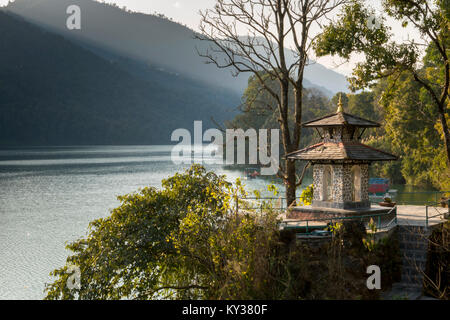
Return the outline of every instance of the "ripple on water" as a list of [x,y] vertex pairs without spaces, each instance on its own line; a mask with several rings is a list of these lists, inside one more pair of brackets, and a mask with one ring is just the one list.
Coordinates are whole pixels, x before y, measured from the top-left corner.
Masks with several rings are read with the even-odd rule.
[[[183,169],[170,161],[170,146],[155,146],[133,147],[72,147],[0,150],[0,299],[43,299],[45,283],[52,281],[48,273],[64,264],[69,253],[65,248],[65,244],[86,235],[89,222],[108,215],[110,210],[118,205],[117,196],[133,192],[140,188],[147,186],[161,187],[161,180]],[[219,166],[207,166],[219,173],[226,173],[231,182],[240,175],[238,171],[225,171]],[[260,180],[253,180],[248,182],[251,188],[261,189],[265,183]]]

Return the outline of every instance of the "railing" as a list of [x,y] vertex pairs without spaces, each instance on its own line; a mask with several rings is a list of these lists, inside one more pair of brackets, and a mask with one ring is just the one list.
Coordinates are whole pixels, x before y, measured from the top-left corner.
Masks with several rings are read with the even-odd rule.
[[[429,205],[426,206],[426,228],[430,227],[429,226],[429,220],[433,218],[438,217],[442,215],[444,215],[444,213],[438,211],[438,214],[431,216],[429,214],[429,208],[436,208],[437,205],[441,205],[441,202],[436,202],[436,203]],[[448,199],[447,202],[448,213],[450,216],[450,199]]]
[[[437,217],[442,215],[443,213],[439,212],[434,215],[430,215],[430,209],[437,206],[441,204],[441,202],[437,200],[439,195],[450,194],[450,191],[425,191],[421,192],[402,192],[398,194],[407,194],[411,195],[424,194],[434,194],[436,200],[435,202],[427,201],[425,202],[426,212],[426,227],[428,228],[430,220]],[[258,201],[262,202],[256,207],[247,207],[247,209],[252,210],[259,210],[262,212],[264,209],[264,201],[279,201],[280,205],[277,207],[271,206],[272,209],[279,210],[287,210],[287,205],[286,198],[280,197],[250,197],[248,198],[242,198],[239,200]],[[354,219],[373,218],[377,218],[377,225],[379,229],[381,225],[381,217],[386,216],[392,213],[393,208],[389,213],[360,216],[346,217],[326,218],[311,220],[303,220],[306,224],[306,229],[308,233],[310,227],[309,223],[320,221],[333,221],[349,219]],[[397,224],[397,209],[395,206],[395,218],[390,221],[386,226],[387,227],[394,223]],[[448,199],[448,213],[450,217],[450,199]],[[399,206],[403,202],[394,200]],[[417,201],[416,204],[423,204],[423,201]],[[414,201],[408,201],[407,204],[412,204]],[[374,205],[378,203],[375,201],[371,201]]]
[[[397,207],[393,207],[390,211],[386,213],[374,214],[362,215],[358,216],[338,217],[333,217],[303,220],[299,220],[287,221],[282,222],[281,225],[285,227],[289,227],[289,223],[305,223],[305,226],[292,226],[298,228],[305,228],[306,233],[303,235],[309,235],[313,234],[309,232],[312,228],[316,229],[325,227],[336,222],[347,220],[359,220],[363,223],[364,219],[372,218],[370,219],[377,218],[377,229],[382,229],[382,217],[387,216],[394,214],[394,218],[388,223],[387,223],[385,227],[389,227],[393,223],[397,224]],[[327,225],[312,226],[311,223],[316,222],[320,222],[323,221],[330,221]]]
[[[425,205],[433,206],[439,204],[439,198],[446,194],[450,195],[450,191],[419,191],[415,192],[397,192],[397,194],[393,200],[398,205],[410,204],[408,205],[422,205],[427,206]],[[286,198],[282,197],[263,197],[259,198],[253,197],[247,198],[242,198],[242,200],[274,200],[281,201],[281,205],[279,209],[287,209],[286,202]],[[404,195],[408,196],[408,195],[412,196],[416,195],[420,196],[421,195],[433,195],[435,201],[429,200],[407,200],[401,199]],[[380,201],[378,200],[374,200],[372,196],[371,203],[377,205]],[[383,195],[377,198],[382,200]],[[253,208],[258,210],[259,208]]]
[[258,197],[260,198],[254,197],[248,197],[244,198],[239,198],[239,200],[244,201],[258,201],[261,203],[256,207],[248,207],[245,209],[254,210],[259,210],[263,211],[264,207],[264,201],[277,201],[281,202],[279,207],[275,207],[271,206],[272,209],[279,210],[286,210],[287,208],[287,203],[286,198],[281,197],[275,198],[277,197]]

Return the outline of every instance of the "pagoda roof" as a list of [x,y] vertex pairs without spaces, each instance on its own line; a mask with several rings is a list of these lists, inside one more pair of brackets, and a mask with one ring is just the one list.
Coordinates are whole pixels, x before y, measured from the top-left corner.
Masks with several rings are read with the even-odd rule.
[[338,112],[301,124],[305,127],[318,127],[341,126],[348,126],[346,125],[361,127],[365,128],[376,127],[380,127],[379,123],[365,119],[343,112]]
[[390,161],[397,160],[397,157],[391,154],[357,142],[351,141],[353,142],[327,143],[321,143],[307,147],[307,148],[287,154],[286,158],[294,160],[306,160],[310,161],[319,160],[339,160],[376,161]]

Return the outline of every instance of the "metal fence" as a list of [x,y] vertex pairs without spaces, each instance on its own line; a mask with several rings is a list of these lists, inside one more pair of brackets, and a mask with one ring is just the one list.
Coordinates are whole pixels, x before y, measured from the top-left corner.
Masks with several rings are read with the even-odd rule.
[[248,203],[253,203],[253,207],[246,207],[246,209],[255,210],[263,210],[266,204],[271,203],[271,208],[275,210],[286,210],[288,206],[287,207],[287,202],[286,198],[281,197],[275,198],[277,197],[259,197],[261,198],[253,197],[248,197],[244,198],[239,198],[239,200],[244,201]]
[[[440,204],[441,197],[450,197],[450,191],[420,191],[416,192],[397,192],[395,195],[391,195],[392,201],[399,205],[415,205],[432,206]],[[258,201],[276,201],[280,202],[279,209],[286,209],[287,207],[286,198],[282,197],[263,197],[259,198],[253,197],[246,198],[241,198],[241,200]],[[380,196],[376,197],[371,196],[370,200],[372,204],[378,204],[383,201],[384,196]],[[257,206],[257,207],[251,209],[258,209],[261,207]]]
[[[418,192],[401,192],[400,195],[407,195],[411,197],[427,196],[428,200],[424,201],[423,199],[413,200],[408,199],[406,200],[398,197],[398,195],[393,200],[398,205],[422,205],[426,207],[426,215],[424,218],[426,221],[426,227],[428,227],[430,220],[443,215],[442,213],[432,209],[442,205],[442,202],[438,200],[443,196],[450,195],[450,191],[426,191],[422,192]],[[253,210],[259,210],[262,212],[269,202],[272,209],[282,211],[288,208],[286,198],[280,197],[250,197],[248,198],[240,198],[240,200],[246,201],[252,206],[247,206],[246,209]],[[393,213],[393,209],[388,213],[363,216],[359,216],[321,219],[311,220],[306,220],[302,221],[306,224],[306,231],[308,232],[310,228],[310,224],[321,220],[330,222],[349,219],[376,218],[378,228],[382,227],[381,221],[382,217]],[[395,206],[395,218],[388,223],[390,224],[393,222],[397,223],[397,209]],[[450,199],[447,199],[446,201],[449,217],[450,215]],[[371,200],[371,204],[377,204],[381,201]],[[430,200],[430,195],[433,197],[434,201]]]
[[[385,213],[371,214],[340,217],[332,217],[313,219],[302,220],[292,221],[282,221],[281,226],[285,229],[298,229],[303,230],[305,235],[309,235],[313,234],[309,231],[316,229],[322,229],[327,227],[327,226],[342,222],[349,220],[365,222],[367,229],[370,229],[368,221],[372,220],[375,224],[378,230],[389,227],[397,224],[397,207],[393,207],[389,212]],[[387,218],[391,218],[387,223],[383,224],[383,218]],[[322,225],[318,225],[317,222],[322,223]]]
[[[445,214],[436,210],[436,208],[434,207],[442,205],[442,202],[436,202],[436,203],[428,205],[426,205],[426,228],[430,227],[429,226],[429,221],[434,218],[442,216],[444,216],[444,220],[445,218]],[[447,200],[448,216],[450,216],[450,199]],[[434,214],[434,216],[432,212],[434,211],[430,208],[434,208],[435,209]]]

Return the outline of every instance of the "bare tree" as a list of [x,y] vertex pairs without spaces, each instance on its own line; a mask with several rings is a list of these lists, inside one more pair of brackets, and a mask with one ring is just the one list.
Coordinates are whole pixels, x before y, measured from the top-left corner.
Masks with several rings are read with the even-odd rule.
[[[277,104],[276,109],[281,135],[283,150],[285,154],[291,153],[299,148],[301,136],[303,81],[304,77],[304,70],[310,61],[308,56],[312,48],[312,43],[317,36],[313,29],[320,26],[321,21],[327,19],[327,15],[341,5],[347,2],[346,0],[218,0],[214,8],[200,13],[202,17],[200,28],[202,34],[196,38],[212,43],[210,47],[206,52],[199,52],[199,55],[205,58],[207,63],[213,64],[220,68],[230,68],[235,76],[244,73],[252,73],[260,83],[261,87],[269,93]],[[278,175],[283,179],[286,185],[286,196],[288,205],[295,203],[296,193],[296,187],[300,185],[302,179],[296,175],[296,162],[286,159],[279,169]],[[262,75],[269,75],[270,80],[277,80],[280,90],[273,90]],[[289,93],[293,89],[293,108],[289,108]],[[294,126],[290,127],[288,121],[289,115],[294,117]],[[295,59],[290,59],[288,50],[292,50]]]

